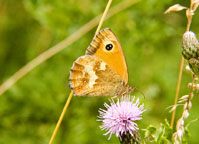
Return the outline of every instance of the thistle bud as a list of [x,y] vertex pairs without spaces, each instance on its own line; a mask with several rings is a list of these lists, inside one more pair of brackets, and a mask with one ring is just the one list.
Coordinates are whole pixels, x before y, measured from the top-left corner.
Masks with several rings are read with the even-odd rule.
[[185,32],[183,36],[182,47],[182,54],[185,59],[189,60],[191,58],[197,58],[199,55],[198,46],[199,48],[199,43],[197,39],[195,34],[193,32],[189,31],[187,32]]

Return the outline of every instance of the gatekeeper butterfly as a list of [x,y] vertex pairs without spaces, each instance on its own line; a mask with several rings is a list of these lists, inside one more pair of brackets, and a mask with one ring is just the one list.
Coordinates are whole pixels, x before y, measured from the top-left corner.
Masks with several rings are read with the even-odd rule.
[[128,74],[126,62],[123,50],[117,38],[113,32],[109,28],[105,28],[96,35],[87,49],[85,55],[80,57],[74,62],[72,67],[70,71],[69,85],[72,90],[74,95],[79,96],[121,96],[125,94],[131,93],[135,88],[128,85]]

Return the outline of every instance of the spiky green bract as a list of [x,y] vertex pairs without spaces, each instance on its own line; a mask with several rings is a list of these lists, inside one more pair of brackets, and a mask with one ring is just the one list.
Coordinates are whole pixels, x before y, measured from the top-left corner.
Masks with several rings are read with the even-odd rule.
[[195,35],[196,34],[190,31],[186,32],[185,32],[183,36],[182,45],[182,54],[184,57],[184,58],[188,60],[192,58],[198,58],[198,53],[199,55],[198,48],[198,41]]
[[196,33],[194,33],[190,31],[186,32],[185,32],[183,36],[182,45],[182,54],[184,58],[188,60],[189,65],[192,70],[194,74],[199,75],[199,43],[195,34]]

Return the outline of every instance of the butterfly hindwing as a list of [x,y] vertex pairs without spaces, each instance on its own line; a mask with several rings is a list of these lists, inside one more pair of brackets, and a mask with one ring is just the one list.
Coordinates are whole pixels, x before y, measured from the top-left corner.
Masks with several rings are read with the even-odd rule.
[[75,95],[80,96],[86,95],[89,96],[113,96],[117,95],[122,92],[125,88],[124,82],[122,80],[118,74],[107,64],[100,59],[98,57],[89,55],[85,55],[78,58],[74,63],[70,71],[70,79],[69,77],[70,84],[69,82],[70,87]]

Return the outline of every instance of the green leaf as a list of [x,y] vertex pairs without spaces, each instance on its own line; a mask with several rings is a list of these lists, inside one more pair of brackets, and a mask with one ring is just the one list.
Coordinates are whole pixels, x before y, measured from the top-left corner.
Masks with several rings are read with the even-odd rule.
[[187,123],[185,127],[184,132],[182,139],[182,143],[187,143],[188,139],[189,139],[190,135],[189,129],[188,129],[191,123],[192,124],[194,122],[198,121],[199,119],[199,118],[192,120]]
[[173,130],[170,126],[168,121],[167,120],[166,118],[164,122],[164,124],[163,122],[159,128],[154,127],[156,126],[150,125],[145,129],[144,128],[145,134],[145,139],[150,142],[161,144],[171,144],[171,139],[173,131]]

